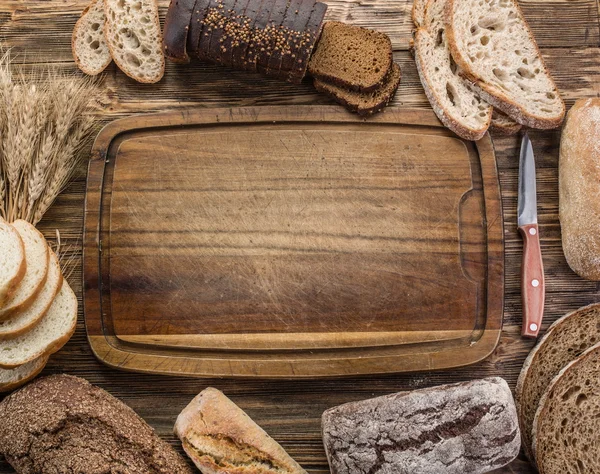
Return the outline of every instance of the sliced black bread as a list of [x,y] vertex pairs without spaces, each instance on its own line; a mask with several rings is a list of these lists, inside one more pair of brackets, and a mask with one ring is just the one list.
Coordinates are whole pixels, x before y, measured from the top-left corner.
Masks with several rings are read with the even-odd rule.
[[[232,15],[232,21],[226,25],[225,37],[223,46],[225,50],[224,54],[223,63],[228,66],[240,68],[239,64],[242,62],[239,52],[239,47],[242,43],[246,42],[249,35],[248,25],[250,21],[246,14],[248,7],[252,0],[237,0],[234,6],[234,11]],[[237,57],[233,56],[237,53]]]
[[360,115],[365,116],[381,111],[392,99],[400,83],[401,77],[401,71],[399,66],[394,62],[392,67],[382,86],[371,92],[361,92],[353,91],[316,79],[313,81],[316,89],[327,94],[340,103],[344,105],[351,111],[356,112]]
[[271,68],[272,58],[274,57],[277,44],[281,42],[281,35],[280,28],[283,22],[285,14],[288,4],[288,0],[276,0],[268,22],[267,28],[265,30],[267,37],[265,42],[265,46],[260,48],[260,52],[257,59],[257,67],[259,72],[268,75],[272,75],[273,71]]
[[187,39],[192,21],[192,14],[197,0],[171,0],[165,20],[163,32],[163,50],[166,57],[170,60],[177,63],[189,63],[190,58],[187,52]]
[[237,41],[232,47],[232,67],[242,70],[252,69],[249,64],[247,56],[250,45],[254,40],[254,30],[263,2],[262,0],[249,0],[243,17],[242,30],[242,38],[247,38]]
[[375,90],[382,84],[392,65],[392,45],[388,36],[379,32],[339,22],[331,21],[325,23],[315,50],[310,60],[308,70],[313,77],[347,88],[358,91],[367,92]]
[[267,70],[269,75],[277,77],[280,73],[283,57],[286,52],[289,28],[288,26],[292,20],[292,17],[290,13],[292,9],[296,10],[300,3],[300,0],[285,0],[285,7],[281,23],[277,29],[275,36],[275,43],[267,65]]
[[314,0],[298,0],[298,8],[291,7],[288,11],[287,23],[289,27],[287,46],[284,51],[281,66],[281,73],[280,77],[287,80],[295,65],[296,60],[300,55],[300,46],[309,20],[314,10],[315,3]]
[[268,26],[271,15],[274,10],[274,7],[276,0],[262,0],[261,5],[257,14],[251,30],[252,34],[245,52],[245,64],[244,69],[253,72],[258,72],[258,58],[263,48],[266,48],[267,44],[267,34],[266,30]]
[[206,9],[202,22],[202,29],[199,36],[196,49],[198,58],[202,60],[208,60],[213,30],[213,25],[214,21],[211,19],[211,15],[215,15],[218,10],[218,5],[220,4],[220,0],[207,0]]
[[216,7],[210,11],[204,21],[212,30],[208,52],[208,59],[216,64],[226,65],[227,52],[225,47],[226,35],[226,29],[229,24],[233,20],[234,10],[237,0],[219,0]]
[[321,2],[316,2],[310,17],[304,31],[299,47],[299,52],[295,60],[295,65],[290,73],[289,82],[300,83],[306,74],[311,56],[317,42],[320,37],[323,25],[323,21],[327,10],[327,5]]
[[199,58],[199,53],[198,49],[204,25],[203,22],[208,10],[209,0],[196,0],[195,2],[188,33],[186,50],[191,57]]
[[551,325],[544,336],[530,353],[524,364],[517,383],[515,396],[521,429],[522,440],[526,455],[533,461],[532,440],[532,431],[535,415],[541,399],[554,377],[568,364],[583,353],[587,349],[600,341],[600,304],[593,304],[569,313],[559,319]]

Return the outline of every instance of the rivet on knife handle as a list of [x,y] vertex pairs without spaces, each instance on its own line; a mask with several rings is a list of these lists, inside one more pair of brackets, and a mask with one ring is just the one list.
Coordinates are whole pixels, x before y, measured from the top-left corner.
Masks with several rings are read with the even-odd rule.
[[545,288],[543,265],[540,246],[539,233],[537,224],[529,224],[518,227],[524,241],[521,277],[521,287],[523,311],[523,319],[522,336],[529,337],[537,337],[541,324],[544,310]]

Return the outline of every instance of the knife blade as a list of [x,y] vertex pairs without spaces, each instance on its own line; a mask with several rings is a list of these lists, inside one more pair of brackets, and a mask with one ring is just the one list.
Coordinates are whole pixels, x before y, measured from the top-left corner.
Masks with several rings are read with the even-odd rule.
[[519,167],[518,200],[518,228],[523,240],[523,253],[521,273],[521,288],[523,311],[522,337],[537,337],[540,329],[544,311],[545,283],[539,236],[539,230],[537,220],[537,206],[535,160],[532,145],[526,132],[522,138]]

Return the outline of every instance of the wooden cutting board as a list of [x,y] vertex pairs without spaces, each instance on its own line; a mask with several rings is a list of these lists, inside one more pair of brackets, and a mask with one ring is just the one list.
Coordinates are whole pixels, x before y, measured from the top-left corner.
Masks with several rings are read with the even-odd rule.
[[475,144],[460,139],[444,128],[430,111],[391,109],[365,122],[337,107],[253,107],[233,109],[201,109],[130,118],[112,123],[96,139],[88,176],[84,236],[85,319],[90,343],[96,356],[108,365],[128,370],[168,374],[209,376],[308,377],[427,370],[471,364],[491,354],[501,332],[503,303],[503,231],[498,179],[492,143],[488,136]]

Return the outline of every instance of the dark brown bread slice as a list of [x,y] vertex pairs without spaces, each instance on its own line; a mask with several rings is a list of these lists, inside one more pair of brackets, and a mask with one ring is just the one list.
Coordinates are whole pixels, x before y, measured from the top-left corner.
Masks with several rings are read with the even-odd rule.
[[284,56],[289,52],[293,24],[297,15],[295,12],[300,10],[300,7],[302,0],[288,0],[282,22],[278,30],[276,43],[272,54],[269,60],[269,64],[268,68],[272,76],[279,78],[281,74],[281,70],[283,63]]
[[225,47],[230,54],[227,65],[234,68],[239,69],[243,69],[243,59],[241,55],[242,45],[247,44],[250,38],[250,30],[249,26],[251,21],[247,14],[251,4],[256,0],[238,0],[235,7],[234,23],[228,27],[227,35],[227,39],[225,43]]
[[338,22],[325,22],[319,41],[309,63],[309,72],[313,77],[354,90],[368,92],[373,90],[380,86],[390,69],[392,62],[392,49],[391,42],[388,36],[380,32]]
[[263,47],[260,48],[260,52],[257,59],[257,67],[258,71],[266,75],[270,75],[269,65],[273,57],[276,45],[279,40],[280,32],[280,27],[284,19],[289,0],[276,0],[271,13],[267,27],[265,29],[266,39]]
[[199,59],[203,59],[200,55],[199,46],[204,28],[204,19],[208,11],[210,0],[196,0],[191,20],[190,28],[187,41],[187,50],[188,54]]
[[294,66],[295,59],[299,53],[299,47],[307,24],[313,11],[315,0],[297,0],[295,5],[291,4],[284,24],[290,30],[287,32],[286,45],[282,53],[282,58],[279,77],[282,79],[287,80]]
[[164,25],[163,34],[163,48],[165,56],[172,61],[178,63],[189,63],[190,58],[187,52],[187,37],[189,33],[192,15],[196,0],[171,0],[167,13]]
[[289,81],[295,83],[300,83],[306,74],[311,56],[322,31],[324,17],[327,10],[327,5],[321,2],[317,2],[314,6],[313,11],[305,29],[296,61],[296,65],[290,74]]
[[381,87],[371,92],[359,92],[353,91],[316,79],[314,81],[315,88],[319,91],[327,94],[340,103],[344,105],[352,112],[356,112],[360,115],[365,116],[381,111],[392,99],[400,83],[401,77],[401,69],[395,62]]
[[237,0],[218,0],[216,6],[208,11],[204,21],[206,26],[208,26],[212,31],[210,39],[210,43],[207,52],[207,58],[212,62],[219,64],[223,64],[223,60],[227,53],[224,45],[226,33],[226,26],[231,20]]
[[0,405],[0,451],[19,474],[59,474],[92,473],[151,474],[192,474],[192,470],[183,458],[170,445],[159,438],[151,427],[144,422],[132,409],[103,390],[79,378],[66,375],[56,375],[40,379],[7,397]]
[[258,71],[258,58],[261,52],[261,49],[265,47],[267,39],[265,29],[267,28],[270,17],[274,9],[275,1],[277,0],[262,0],[261,5],[252,29],[252,36],[245,54],[245,70],[256,72]]
[[500,378],[490,378],[481,380],[400,393],[347,404],[327,410],[322,417],[323,442],[332,474],[451,474],[484,473],[506,465],[518,455],[520,446],[519,428],[512,394],[506,382]]
[[209,15],[214,14],[218,10],[218,6],[222,0],[208,0],[208,1],[202,22],[202,28],[197,46],[197,57],[204,61],[210,61],[209,54],[213,29],[213,25],[209,18]]
[[249,0],[244,16],[244,23],[243,34],[248,36],[246,41],[241,41],[233,47],[232,55],[233,57],[233,67],[242,70],[252,70],[253,68],[248,62],[247,56],[251,45],[255,40],[255,27],[263,4],[263,0]]

